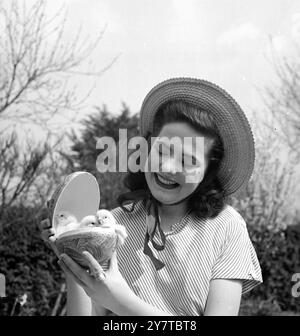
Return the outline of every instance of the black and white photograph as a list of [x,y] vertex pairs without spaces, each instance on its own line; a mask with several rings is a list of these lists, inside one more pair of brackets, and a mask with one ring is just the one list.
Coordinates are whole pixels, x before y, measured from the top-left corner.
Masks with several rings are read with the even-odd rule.
[[300,18],[300,0],[0,0],[0,317],[31,316],[55,317],[84,316],[102,317],[97,332],[178,332],[201,333],[201,317],[212,316],[244,317],[271,316],[300,316]]

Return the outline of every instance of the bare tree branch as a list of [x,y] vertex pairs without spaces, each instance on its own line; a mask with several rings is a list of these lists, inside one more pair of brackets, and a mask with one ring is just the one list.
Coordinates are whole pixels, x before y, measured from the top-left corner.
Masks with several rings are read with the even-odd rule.
[[[70,40],[65,38],[65,25],[67,18],[67,12],[64,6],[54,15],[49,18],[46,14],[46,0],[38,0],[28,9],[23,1],[23,7],[19,1],[13,0],[8,8],[0,3],[0,18],[3,23],[4,34],[0,34],[0,60],[3,73],[0,77],[0,118],[11,119],[17,121],[20,116],[21,123],[36,123],[41,126],[50,123],[56,115],[63,115],[72,119],[83,107],[95,85],[96,79],[109,69],[119,56],[115,57],[112,61],[101,69],[83,69],[84,64],[96,49],[104,36],[106,25],[93,39],[83,36],[81,26]],[[85,92],[80,92],[72,82],[74,75],[94,78]]]
[[[273,48],[273,56],[272,63],[278,83],[265,88],[261,96],[266,107],[266,110],[270,115],[274,125],[274,130],[283,143],[287,144],[293,154],[299,163],[300,157],[300,149],[299,145],[300,139],[300,60],[300,45],[296,44],[294,46],[295,51],[294,56],[286,57],[278,57]],[[265,121],[265,125],[268,127],[269,121]]]

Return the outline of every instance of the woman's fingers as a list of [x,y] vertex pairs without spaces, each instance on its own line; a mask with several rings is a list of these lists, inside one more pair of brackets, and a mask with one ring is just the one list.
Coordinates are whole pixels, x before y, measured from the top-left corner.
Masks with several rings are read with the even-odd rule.
[[70,270],[64,262],[60,259],[58,262],[58,263],[67,276],[71,277],[72,279],[84,288],[85,286],[85,284]]
[[47,228],[49,229],[44,229],[41,233],[41,237],[44,242],[50,246],[57,256],[58,257],[59,257],[59,253],[55,243],[56,241],[55,230],[52,228]]
[[102,268],[100,264],[98,262],[88,251],[85,251],[82,253],[88,263],[91,274],[98,280],[99,280],[103,281],[106,277],[105,273]]
[[55,236],[51,236],[50,238],[49,236],[49,244],[55,253],[58,258],[59,258],[60,253],[59,252],[56,245],[56,238]]
[[54,236],[55,233],[53,228],[49,228],[51,229],[44,229],[41,233],[41,237],[45,242],[49,242],[48,241],[51,236]]
[[50,226],[52,226],[50,221],[49,218],[45,218],[47,219],[42,220],[39,224],[40,229],[42,230],[47,229],[52,227]]

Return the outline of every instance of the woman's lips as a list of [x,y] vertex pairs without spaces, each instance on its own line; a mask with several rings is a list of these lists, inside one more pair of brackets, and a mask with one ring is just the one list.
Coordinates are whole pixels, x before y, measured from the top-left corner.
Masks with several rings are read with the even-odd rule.
[[[163,183],[160,179],[159,181],[158,175],[157,173],[153,173],[154,175],[155,180],[158,185],[166,189],[174,189],[178,187],[179,185],[179,184],[175,182],[174,184],[169,184]],[[171,182],[173,181],[167,180]]]

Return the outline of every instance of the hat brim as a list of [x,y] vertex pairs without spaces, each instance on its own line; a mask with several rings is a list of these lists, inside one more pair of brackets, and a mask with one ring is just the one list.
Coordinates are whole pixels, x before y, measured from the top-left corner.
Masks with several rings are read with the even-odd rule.
[[211,114],[214,119],[224,146],[224,157],[221,164],[218,176],[226,195],[231,195],[242,191],[246,186],[252,174],[254,168],[255,154],[255,145],[253,136],[250,125],[244,113],[241,108],[233,98],[224,90],[218,86],[208,81],[204,80],[189,78],[174,78],[165,81],[159,84],[152,89],[144,99],[140,112],[140,116],[139,127],[141,136],[146,136],[147,132],[153,133],[153,123],[154,117],[160,106],[169,101],[178,100],[182,100],[197,106]]

